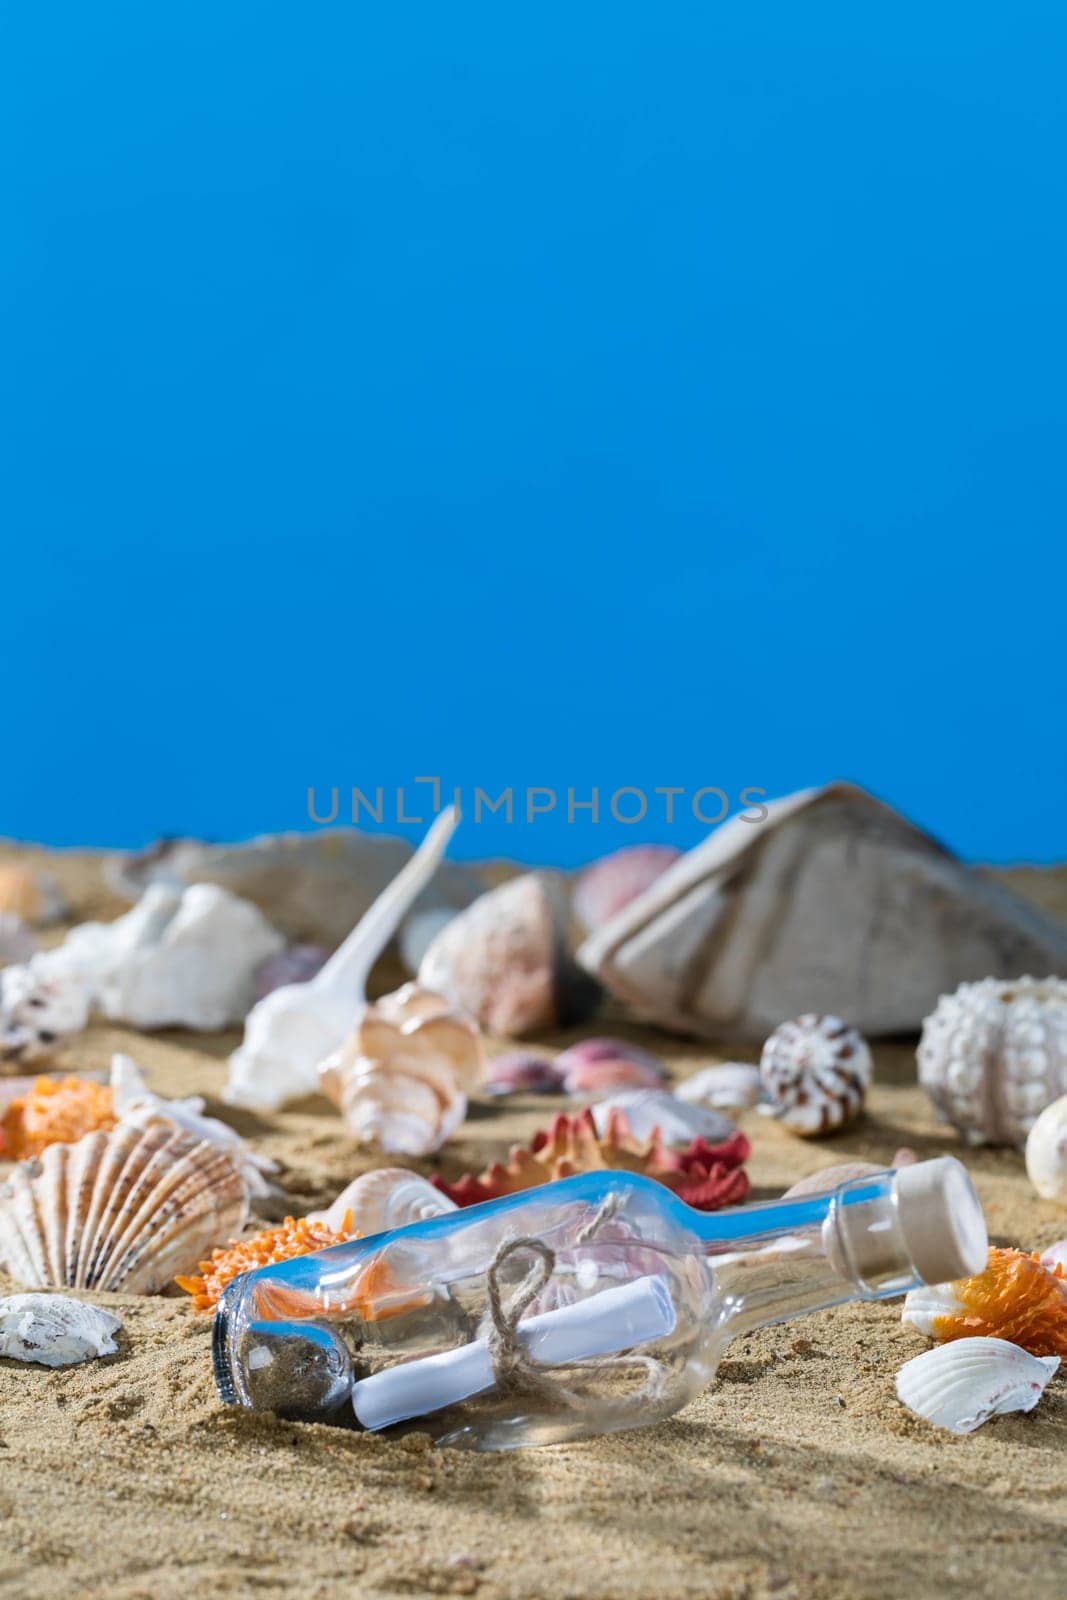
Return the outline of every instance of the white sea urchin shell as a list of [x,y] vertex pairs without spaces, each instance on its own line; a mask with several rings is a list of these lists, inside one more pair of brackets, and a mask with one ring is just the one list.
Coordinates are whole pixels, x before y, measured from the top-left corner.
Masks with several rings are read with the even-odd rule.
[[1022,1145],[1041,1110],[1067,1091],[1067,980],[1024,977],[1014,980],[989,979],[961,985],[953,994],[943,996],[924,1024],[918,1052],[919,1077],[940,1112],[971,1144]]
[[1059,1356],[1036,1357],[1004,1340],[980,1337],[958,1340],[935,1347],[908,1361],[897,1374],[896,1393],[904,1405],[936,1426],[955,1434],[971,1433],[996,1414],[1033,1410],[1060,1364]]
[[799,1135],[810,1136],[833,1131],[853,1119],[861,1109],[873,1070],[871,1051],[860,1033],[836,1016],[807,1014],[779,1026],[768,1038],[761,1053],[760,1074],[773,1103],[766,1110]]

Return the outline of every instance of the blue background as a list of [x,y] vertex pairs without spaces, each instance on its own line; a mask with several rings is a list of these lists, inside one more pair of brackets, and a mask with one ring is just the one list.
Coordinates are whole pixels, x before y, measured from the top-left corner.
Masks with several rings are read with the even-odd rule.
[[[1061,4],[540,4],[58,4],[0,5],[2,577],[6,666],[0,832],[58,843],[134,844],[165,830],[228,836],[307,823],[307,787],[393,785],[427,773],[464,786],[645,787],[790,788],[842,774],[867,783],[973,858],[1067,856],[1063,737],[1067,13]],[[639,835],[692,843],[700,823],[567,824],[562,806],[531,828],[467,824],[455,853],[575,862]]]

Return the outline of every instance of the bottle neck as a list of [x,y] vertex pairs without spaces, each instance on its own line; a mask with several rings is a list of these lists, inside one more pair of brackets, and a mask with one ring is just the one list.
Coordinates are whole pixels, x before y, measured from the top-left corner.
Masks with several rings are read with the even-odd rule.
[[696,1229],[715,1277],[720,1319],[730,1336],[853,1299],[878,1299],[902,1293],[923,1281],[906,1243],[898,1212],[894,1173],[888,1172],[854,1180],[834,1191],[745,1208],[744,1212],[703,1215]]

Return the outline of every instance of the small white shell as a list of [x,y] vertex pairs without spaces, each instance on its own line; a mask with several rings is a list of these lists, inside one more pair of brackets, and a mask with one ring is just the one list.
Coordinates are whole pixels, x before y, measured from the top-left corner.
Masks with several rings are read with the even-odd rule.
[[973,1432],[995,1414],[1033,1410],[1060,1363],[1059,1356],[1035,1357],[1007,1341],[985,1337],[957,1340],[931,1349],[907,1362],[897,1375],[896,1395],[908,1408],[937,1427],[958,1435]]
[[109,1132],[92,1132],[75,1143],[50,1145],[39,1158],[19,1163],[0,1186],[0,1265],[27,1288],[70,1287],[149,1294],[161,1291],[178,1273],[189,1272],[214,1247],[239,1234],[248,1215],[248,1188],[226,1152],[163,1121],[143,1128],[128,1122]]
[[907,1293],[904,1300],[901,1316],[902,1323],[932,1339],[937,1337],[934,1327],[935,1320],[941,1317],[959,1315],[965,1309],[953,1292],[952,1283],[934,1285],[923,1285]]
[[724,1111],[749,1109],[759,1102],[762,1092],[762,1083],[759,1066],[736,1062],[727,1062],[702,1069],[676,1087],[675,1092],[679,1098],[690,1103]]
[[1024,977],[1013,980],[988,979],[961,985],[953,994],[943,996],[924,1024],[917,1055],[920,1079],[940,1112],[972,1144],[1014,1145],[1021,1148],[1039,1112],[1067,1090],[1067,980]]
[[1034,1123],[1027,1138],[1025,1156],[1027,1173],[1036,1192],[1043,1198],[1067,1207],[1067,1093],[1045,1107]]
[[60,1295],[29,1293],[0,1298],[0,1356],[53,1368],[70,1366],[117,1350],[113,1335],[123,1327],[120,1319],[97,1307]]
[[1053,1269],[1057,1266],[1062,1266],[1067,1274],[1067,1238],[1055,1242],[1045,1250],[1040,1257],[1042,1265]]
[[455,1202],[418,1174],[399,1168],[384,1168],[363,1174],[348,1185],[326,1211],[311,1214],[311,1220],[322,1221],[339,1232],[347,1212],[351,1214],[351,1231],[366,1237],[456,1210]]
[[37,940],[22,918],[13,912],[0,910],[0,968],[17,963],[21,964],[29,961],[38,949]]
[[610,1113],[614,1110],[624,1111],[634,1138],[648,1139],[657,1127],[661,1141],[668,1145],[687,1145],[695,1138],[702,1138],[710,1143],[720,1142],[733,1132],[732,1124],[716,1112],[685,1102],[667,1090],[638,1089],[624,1092],[593,1105],[592,1112],[598,1135],[606,1134]]
[[873,1072],[871,1053],[861,1034],[836,1016],[807,1014],[779,1026],[768,1038],[761,1053],[760,1075],[772,1103],[763,1109],[801,1136],[812,1136],[836,1130],[854,1118],[861,1109]]
[[52,1055],[68,1038],[84,1029],[88,1021],[90,1008],[90,991],[82,981],[72,975],[49,975],[38,970],[36,963],[45,958],[36,956],[30,964],[10,966],[0,972],[0,1059],[31,1062]]

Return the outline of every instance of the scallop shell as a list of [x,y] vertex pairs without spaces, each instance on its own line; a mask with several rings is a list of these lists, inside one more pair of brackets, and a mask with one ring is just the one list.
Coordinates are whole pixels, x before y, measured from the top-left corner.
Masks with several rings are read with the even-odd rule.
[[1026,1169],[1031,1182],[1038,1195],[1067,1207],[1067,1093],[1046,1107],[1037,1118],[1028,1134],[1025,1151]]
[[603,1094],[626,1088],[656,1088],[666,1080],[667,1072],[661,1061],[649,1052],[625,1041],[611,1038],[592,1038],[579,1042],[560,1053],[554,1064],[565,1092],[577,1095]]
[[247,1217],[248,1189],[227,1154],[212,1143],[201,1141],[165,1122],[145,1127],[123,1125],[109,1133],[93,1132],[74,1144],[52,1144],[39,1159],[19,1164],[0,1187],[0,1262],[14,1278],[32,1288],[71,1287],[144,1294],[161,1291],[179,1272],[191,1270],[210,1249],[240,1230]]
[[962,1133],[969,1143],[1022,1146],[1039,1113],[1054,1100],[1067,1092],[1067,980],[1024,977],[1012,980],[990,979],[963,984],[952,994],[942,996],[924,1023],[918,1051],[919,1077],[943,1117]]
[[457,1209],[454,1201],[439,1189],[417,1174],[403,1168],[384,1168],[363,1174],[352,1181],[327,1210],[310,1214],[308,1221],[321,1222],[333,1230],[340,1231],[348,1217],[350,1234],[365,1237],[397,1228]]
[[634,1138],[647,1139],[656,1135],[663,1144],[687,1146],[695,1139],[702,1139],[710,1143],[718,1143],[729,1137],[734,1129],[728,1120],[715,1112],[686,1103],[665,1089],[637,1089],[618,1094],[593,1106],[592,1112],[598,1135],[606,1134],[612,1112],[623,1111]]
[[676,847],[663,845],[636,845],[623,848],[593,863],[580,874],[572,894],[572,906],[576,919],[587,933],[602,926],[648,889],[682,854]]
[[1059,1357],[1035,1357],[1002,1339],[978,1337],[962,1339],[927,1351],[907,1362],[897,1375],[896,1394],[903,1404],[938,1428],[957,1434],[971,1433],[996,1414],[1033,1410],[1060,1364]]
[[57,1294],[29,1293],[0,1298],[0,1356],[53,1368],[66,1367],[117,1351],[113,1335],[123,1328],[120,1319],[97,1307]]
[[765,1110],[801,1136],[815,1136],[838,1129],[859,1115],[873,1071],[870,1050],[860,1033],[835,1016],[806,1014],[777,1028],[766,1041],[761,1055],[760,1074],[772,1102]]
[[320,1069],[321,1090],[338,1105],[350,1134],[360,1143],[374,1143],[388,1153],[422,1155],[438,1149],[466,1117],[467,1091],[481,1084],[484,1076],[484,1055],[477,1023],[436,994],[413,982],[365,1009],[357,1028],[343,1047],[325,1060]]
[[678,1097],[693,1104],[703,1105],[716,1110],[744,1110],[755,1106],[761,1098],[763,1086],[758,1066],[746,1063],[726,1062],[702,1069],[674,1088]]

